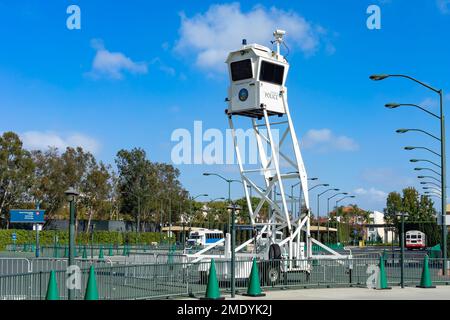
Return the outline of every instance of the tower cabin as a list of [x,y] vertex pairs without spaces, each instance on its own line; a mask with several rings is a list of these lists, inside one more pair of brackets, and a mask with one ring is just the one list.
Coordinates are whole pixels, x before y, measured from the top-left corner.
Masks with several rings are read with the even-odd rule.
[[230,83],[227,100],[228,108],[225,112],[229,115],[238,115],[255,118],[261,118],[264,116],[263,109],[266,108],[268,116],[277,115],[281,116],[285,114],[284,100],[281,95],[283,91],[286,98],[287,90],[285,86],[289,65],[286,59],[278,53],[264,46],[256,44],[247,45],[244,39],[242,48],[229,54],[226,61],[228,65]]

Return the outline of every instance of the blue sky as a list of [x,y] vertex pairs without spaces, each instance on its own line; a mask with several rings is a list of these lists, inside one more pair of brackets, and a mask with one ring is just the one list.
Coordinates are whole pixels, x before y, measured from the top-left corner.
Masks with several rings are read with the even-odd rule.
[[[62,147],[80,144],[108,163],[113,163],[116,152],[122,148],[143,147],[153,161],[171,162],[172,132],[180,127],[193,131],[194,120],[203,121],[203,129],[216,128],[224,131],[228,125],[223,112],[228,81],[224,62],[227,51],[239,48],[242,38],[270,46],[272,26],[288,26],[286,41],[290,48],[289,103],[297,133],[304,146],[302,150],[308,174],[356,196],[355,203],[368,210],[383,210],[385,195],[391,191],[419,185],[409,157],[431,157],[426,152],[401,150],[404,145],[424,145],[439,149],[433,140],[415,133],[400,135],[393,133],[399,127],[417,127],[438,133],[438,122],[417,110],[408,108],[388,110],[382,106],[389,101],[423,104],[438,113],[437,98],[432,92],[403,79],[391,79],[374,83],[367,78],[371,73],[406,73],[450,92],[448,81],[450,70],[448,31],[450,27],[450,0],[435,0],[268,1],[223,2],[201,1],[81,1],[23,1],[0,1],[0,33],[2,44],[0,52],[0,132],[11,130],[19,133],[29,148],[44,148],[50,144]],[[226,196],[226,184],[201,174],[205,171],[214,171],[232,178],[239,178],[237,166],[181,165],[181,181],[192,194],[208,192],[211,198]],[[375,3],[381,7],[381,30],[370,30],[366,27],[367,7]],[[81,30],[70,30],[66,28],[67,6],[77,4],[81,10]],[[242,196],[241,186],[234,186],[232,197]],[[312,193],[313,205],[314,210],[316,193]]]

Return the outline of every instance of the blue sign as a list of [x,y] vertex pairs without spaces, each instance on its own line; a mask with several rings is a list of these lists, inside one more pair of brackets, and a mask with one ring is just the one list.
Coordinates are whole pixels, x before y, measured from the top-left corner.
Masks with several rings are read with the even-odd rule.
[[44,223],[44,216],[45,210],[41,210],[33,209],[35,210],[21,209],[13,209],[15,210],[10,210],[10,222],[13,223]]
[[12,233],[11,238],[12,236],[12,241],[16,241],[17,240],[17,236],[16,233]]

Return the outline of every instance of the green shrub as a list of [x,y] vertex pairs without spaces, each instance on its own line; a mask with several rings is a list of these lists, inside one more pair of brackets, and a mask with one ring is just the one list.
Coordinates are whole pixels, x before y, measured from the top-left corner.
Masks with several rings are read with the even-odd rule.
[[[93,242],[96,244],[108,244],[123,245],[126,241],[130,244],[149,244],[153,242],[159,242],[160,238],[160,232],[147,232],[138,234],[137,232],[100,231],[94,231],[93,238]],[[10,229],[6,230],[0,230],[0,250],[5,250],[7,245],[12,244],[12,234],[16,232],[16,244],[19,245],[35,243],[36,232],[32,230],[21,230]],[[40,238],[40,245],[45,246],[50,246],[54,244],[56,235],[57,236],[59,244],[64,245],[69,243],[69,238],[68,231],[43,230],[39,232]],[[76,244],[89,244],[91,241],[92,234],[86,234],[84,231],[76,234]],[[167,236],[163,233],[163,241],[168,240]]]

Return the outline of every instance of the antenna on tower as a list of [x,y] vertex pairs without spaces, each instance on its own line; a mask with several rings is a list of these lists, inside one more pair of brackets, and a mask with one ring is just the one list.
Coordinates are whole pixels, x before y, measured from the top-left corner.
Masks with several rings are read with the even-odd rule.
[[273,35],[275,39],[273,42],[275,42],[277,47],[277,55],[280,55],[280,44],[284,42],[283,40],[283,36],[287,33],[286,32],[285,30],[278,29],[273,32]]

